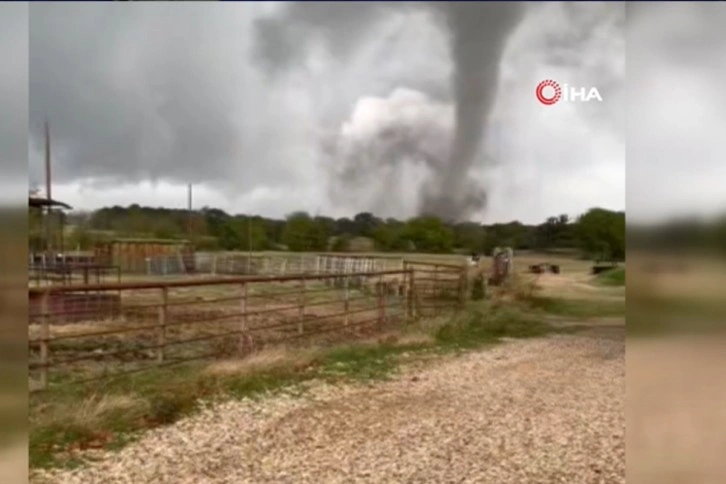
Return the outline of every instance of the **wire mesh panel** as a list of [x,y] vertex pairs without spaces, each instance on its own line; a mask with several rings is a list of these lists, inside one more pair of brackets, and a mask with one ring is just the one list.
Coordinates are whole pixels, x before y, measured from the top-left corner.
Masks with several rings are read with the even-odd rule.
[[181,253],[177,254],[156,256],[146,258],[146,274],[156,276],[179,275],[188,274],[188,267]]

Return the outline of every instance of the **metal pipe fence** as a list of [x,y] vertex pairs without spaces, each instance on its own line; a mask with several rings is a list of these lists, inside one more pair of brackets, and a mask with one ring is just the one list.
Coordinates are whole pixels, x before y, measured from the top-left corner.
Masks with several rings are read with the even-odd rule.
[[31,262],[28,268],[28,279],[29,285],[39,287],[50,285],[64,285],[81,284],[85,285],[94,284],[101,284],[113,280],[121,282],[121,272],[118,266],[89,263],[80,263],[66,262],[62,261],[53,263],[46,263],[44,261],[40,263]]
[[103,380],[158,367],[208,359],[242,357],[262,348],[279,344],[302,344],[310,340],[323,343],[353,338],[387,329],[424,316],[457,309],[463,301],[461,279],[451,267],[410,263],[404,270],[267,277],[262,276],[66,286],[53,286],[29,289],[30,307],[29,343],[31,392],[57,386]]

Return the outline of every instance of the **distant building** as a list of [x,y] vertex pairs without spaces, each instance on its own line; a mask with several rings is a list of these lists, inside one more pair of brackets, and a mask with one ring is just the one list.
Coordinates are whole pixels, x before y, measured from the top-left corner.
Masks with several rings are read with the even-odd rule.
[[73,208],[66,203],[31,194],[29,197],[29,248],[31,252],[43,252],[48,253],[49,251],[62,252],[64,244],[63,228],[64,222],[64,215],[62,210],[69,210]]

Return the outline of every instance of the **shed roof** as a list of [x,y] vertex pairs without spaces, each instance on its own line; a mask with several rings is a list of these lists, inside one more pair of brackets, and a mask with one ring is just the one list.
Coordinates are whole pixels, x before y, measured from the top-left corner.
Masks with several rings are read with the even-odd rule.
[[61,207],[67,209],[71,209],[73,208],[69,205],[59,201],[41,197],[29,196],[29,207],[39,207],[50,206]]

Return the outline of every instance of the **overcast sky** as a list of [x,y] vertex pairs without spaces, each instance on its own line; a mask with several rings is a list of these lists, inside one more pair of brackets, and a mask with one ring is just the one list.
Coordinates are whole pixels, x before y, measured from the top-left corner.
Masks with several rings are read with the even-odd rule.
[[[361,6],[340,6],[335,15],[287,13],[283,4],[82,4],[40,3],[31,5],[30,38],[30,182],[42,185],[42,125],[49,118],[52,130],[54,195],[80,208],[133,203],[184,207],[187,182],[195,185],[195,206],[217,206],[230,211],[280,216],[298,209],[344,217],[365,210],[398,217],[415,216],[420,192],[427,176],[424,166],[403,164],[395,177],[382,173],[383,165],[373,160],[363,162],[346,152],[389,126],[404,124],[408,130],[425,133],[421,143],[452,139],[452,57],[447,29],[430,14],[430,7],[353,9]],[[594,205],[623,210],[625,201],[625,126],[624,121],[625,37],[622,4],[557,5],[529,8],[508,39],[502,58],[495,108],[487,117],[485,142],[468,177],[487,190],[488,204],[474,217],[483,221],[538,221],[557,213],[576,214]],[[541,105],[534,99],[534,86],[545,77],[575,86],[598,87],[603,103]],[[277,51],[263,59],[259,24],[288,25],[281,38],[292,37],[293,42],[275,44]],[[354,159],[355,183],[340,178],[341,169],[350,170]],[[270,75],[270,63],[284,63],[284,75]]]
[[[373,4],[338,6],[334,11],[269,3],[209,4],[179,3],[98,4],[36,3],[30,5],[30,183],[43,185],[43,121],[49,118],[52,129],[54,196],[79,208],[133,204],[184,207],[187,182],[195,185],[195,204],[278,217],[297,209],[343,217],[370,209],[383,216],[415,216],[420,192],[430,175],[421,164],[401,162],[394,176],[383,162],[350,154],[363,145],[371,154],[380,135],[396,126],[416,135],[417,149],[433,156],[452,139],[454,109],[450,33],[427,7],[390,8]],[[645,4],[627,16],[628,97],[626,106],[626,26],[623,3],[553,4],[531,5],[510,34],[501,58],[495,106],[486,118],[484,142],[468,177],[487,191],[488,204],[473,217],[484,222],[519,220],[535,223],[560,212],[574,215],[594,206],[625,208],[625,161],[627,140],[629,216],[648,217],[683,208],[705,211],[723,201],[721,187],[699,188],[698,184],[726,179],[726,165],[718,158],[725,145],[726,109],[716,73],[726,67],[720,29],[724,22],[724,6],[665,5]],[[533,95],[536,84],[547,77],[572,86],[597,87],[604,102],[539,104]],[[693,144],[683,141],[689,120],[701,127],[705,119],[713,131],[695,130]],[[664,176],[654,183],[654,159]]]

